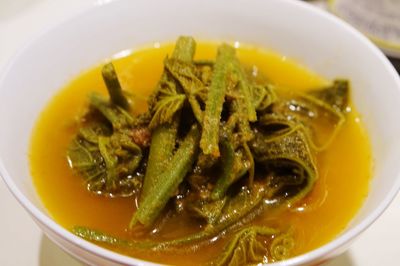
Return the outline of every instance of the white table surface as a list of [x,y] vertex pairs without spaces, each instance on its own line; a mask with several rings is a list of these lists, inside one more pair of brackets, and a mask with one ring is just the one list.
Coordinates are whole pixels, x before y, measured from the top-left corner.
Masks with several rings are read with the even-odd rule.
[[[46,237],[41,232],[34,222],[13,197],[1,179],[0,188],[0,266],[24,265],[41,266],[57,266],[61,265],[76,266],[83,265],[62,251]],[[0,71],[10,59],[17,50],[36,34],[47,27],[72,16],[76,12],[88,8],[93,5],[109,2],[109,0],[0,0]],[[385,212],[363,235],[359,237],[348,251],[323,266],[358,266],[381,265],[400,265],[400,194]]]

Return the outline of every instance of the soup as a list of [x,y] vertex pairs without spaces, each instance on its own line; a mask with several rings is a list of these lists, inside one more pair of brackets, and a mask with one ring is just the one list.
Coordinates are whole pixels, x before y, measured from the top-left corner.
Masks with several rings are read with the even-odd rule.
[[[167,264],[186,265],[189,259],[192,265],[212,263],[218,265],[277,261],[305,253],[330,241],[344,229],[357,212],[367,194],[371,168],[370,146],[359,116],[349,100],[335,100],[329,108],[321,91],[327,88],[341,90],[348,85],[343,79],[332,83],[281,55],[250,46],[236,44],[237,48],[219,46],[214,43],[197,43],[194,61],[188,65],[180,58],[174,61],[174,45],[170,44],[141,49],[122,57],[117,56],[105,67],[98,66],[81,74],[58,93],[40,115],[33,133],[29,157],[34,184],[48,212],[58,223],[82,237],[117,252],[146,260]],[[125,179],[107,183],[110,172],[96,172],[88,178],[86,164],[77,164],[76,153],[80,145],[93,145],[83,138],[92,132],[80,130],[86,127],[92,130],[91,120],[94,114],[103,118],[94,121],[106,124],[108,128],[96,127],[96,131],[108,136],[110,129],[124,128],[125,118],[117,125],[112,123],[112,115],[100,109],[110,104],[103,101],[113,80],[118,80],[130,100],[125,101],[116,94],[111,95],[111,101],[119,102],[113,112],[124,117],[140,117],[147,127],[134,126],[133,144],[119,145],[131,153],[118,152],[119,160],[128,163],[114,171],[128,171]],[[172,124],[178,112],[182,123],[172,144],[164,143],[155,147],[162,152],[171,149],[176,155],[153,161],[168,165],[150,181],[146,181],[152,160],[152,144],[157,131],[164,124]],[[177,104],[158,104],[168,109],[158,109],[153,91],[161,86],[160,77],[176,81],[183,96],[170,97]],[[185,163],[193,168],[180,173],[183,179],[166,188],[157,188],[157,177],[172,178],[167,169],[176,167],[185,169]],[[205,96],[200,93],[191,98],[182,92],[194,64],[196,76],[191,79],[207,88]],[[224,81],[231,90],[218,97],[218,73],[236,73]],[[217,134],[211,128],[216,109],[206,105],[220,105]],[[104,151],[110,145],[106,138],[100,137],[95,141]],[[255,110],[239,108],[246,105],[246,92]],[[149,102],[153,109],[152,118],[145,117]],[[284,155],[281,147],[289,147],[295,155]],[[231,63],[218,65],[219,60],[230,57]],[[103,156],[102,167],[108,168],[111,163]],[[100,94],[91,95],[89,105],[87,95],[95,90]],[[244,142],[246,126],[250,133]],[[238,119],[232,119],[235,112],[240,114]],[[281,148],[271,150],[271,143]],[[184,148],[193,156],[185,156]],[[285,146],[290,139],[297,140]],[[213,95],[215,101],[207,100]]]

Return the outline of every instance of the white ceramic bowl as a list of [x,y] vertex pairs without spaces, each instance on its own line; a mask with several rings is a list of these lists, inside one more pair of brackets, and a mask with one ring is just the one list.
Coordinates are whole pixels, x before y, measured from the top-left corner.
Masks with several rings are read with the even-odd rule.
[[197,38],[224,40],[238,40],[275,50],[304,64],[327,78],[349,77],[353,85],[353,101],[363,120],[372,142],[374,166],[370,192],[362,208],[346,230],[329,243],[311,252],[275,265],[301,265],[316,264],[328,259],[341,252],[384,211],[396,194],[400,186],[400,85],[399,77],[384,55],[369,41],[354,29],[330,15],[299,1],[281,0],[202,0],[170,0],[166,1],[148,0],[121,0],[92,8],[43,33],[23,48],[14,58],[0,78],[0,173],[14,195],[48,236],[63,249],[87,263],[93,265],[151,265],[146,262],[114,253],[78,238],[60,226],[49,217],[39,200],[32,185],[28,162],[27,153],[32,127],[39,113],[60,88],[82,71],[121,50],[159,41],[171,41],[181,34],[193,35]]

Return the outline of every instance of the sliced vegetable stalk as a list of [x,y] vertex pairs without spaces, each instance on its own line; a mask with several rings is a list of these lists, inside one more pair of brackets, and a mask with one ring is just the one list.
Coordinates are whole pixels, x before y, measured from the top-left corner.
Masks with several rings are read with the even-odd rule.
[[247,79],[243,69],[242,66],[237,58],[233,61],[232,68],[233,72],[237,75],[238,81],[238,85],[241,98],[241,102],[243,102],[243,106],[240,108],[244,109],[241,111],[246,114],[246,120],[252,122],[256,121],[257,117],[255,105],[252,98],[252,93],[249,82]]
[[105,83],[109,94],[111,99],[111,102],[127,110],[131,107],[130,106],[129,103],[127,99],[123,94],[123,92],[114,67],[112,63],[111,62],[107,64],[102,68],[102,73],[103,79]]
[[224,197],[226,192],[231,185],[241,177],[249,170],[250,162],[245,159],[243,153],[240,151],[235,152],[235,151],[232,145],[229,141],[225,140],[221,142],[221,152],[222,172],[216,183],[211,195],[211,200],[216,200],[220,199]]
[[161,125],[155,129],[152,133],[151,138],[150,150],[148,158],[148,162],[141,192],[140,201],[140,205],[148,196],[150,192],[156,190],[159,185],[159,182],[161,174],[168,166],[172,157],[175,146],[176,140],[176,136],[179,123],[179,119],[177,119],[171,124],[165,124]]
[[190,171],[194,161],[197,156],[200,133],[197,125],[195,123],[190,130],[171,160],[167,168],[159,176],[156,189],[151,190],[141,203],[133,217],[129,227],[131,228],[138,222],[147,227],[151,225],[159,215],[188,172]]
[[203,122],[203,129],[200,142],[200,146],[204,154],[213,156],[214,157],[219,157],[220,153],[218,145],[219,143],[219,130],[221,117],[227,84],[228,72],[230,69],[234,58],[235,52],[234,48],[228,45],[221,45],[218,49],[218,53],[214,67],[214,71],[212,75],[212,79],[207,98]]
[[[158,190],[158,187],[160,180],[161,173],[166,169],[167,165],[173,154],[173,151],[175,147],[177,130],[180,122],[179,113],[177,113],[172,118],[170,123],[163,123],[159,125],[153,130],[150,147],[148,163],[145,176],[139,205],[149,197],[148,195]],[[177,41],[172,57],[186,62],[191,62],[194,55],[196,45],[194,39],[190,37],[180,37]],[[175,82],[168,79],[168,74],[164,71],[161,81],[172,82]],[[169,88],[173,88],[176,90],[171,93],[177,94],[176,86],[170,84]],[[155,94],[160,93],[161,87],[161,82],[156,90]],[[153,100],[157,97],[154,95]]]
[[111,103],[105,98],[101,95],[97,93],[90,93],[89,96],[90,106],[96,109],[111,123],[113,130],[119,130],[123,128],[129,127],[133,125],[134,121],[133,117],[127,112],[123,109]]

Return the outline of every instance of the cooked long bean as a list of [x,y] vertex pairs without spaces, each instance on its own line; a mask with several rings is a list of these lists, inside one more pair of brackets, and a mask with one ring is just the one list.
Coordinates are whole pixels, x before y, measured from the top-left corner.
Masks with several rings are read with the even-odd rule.
[[142,202],[134,215],[130,224],[130,229],[138,222],[146,226],[150,226],[159,215],[174,192],[190,170],[192,166],[198,150],[198,144],[200,133],[197,125],[195,123],[192,127],[171,160],[167,168],[159,177],[159,181],[156,189],[151,190],[146,198]]
[[103,79],[105,83],[112,102],[117,105],[127,110],[130,108],[130,107],[129,103],[127,99],[123,94],[123,92],[114,67],[112,63],[107,63],[102,69],[102,73]]
[[[176,114],[172,123],[168,123],[162,124],[153,130],[149,154],[149,158],[145,176],[141,196],[140,202],[145,201],[151,191],[156,190],[159,183],[161,173],[165,170],[167,165],[173,154],[173,151],[175,147],[177,130],[178,128],[180,119],[178,114]],[[188,62],[192,61],[194,54],[196,45],[194,39],[190,37],[180,37],[177,41],[172,57],[173,58]],[[165,71],[161,80],[167,79],[167,74]],[[156,93],[159,88],[157,88]]]
[[214,65],[214,71],[212,77],[211,85],[208,93],[205,110],[203,121],[203,130],[200,143],[200,146],[204,154],[213,156],[218,158],[220,154],[218,145],[219,141],[219,129],[226,88],[228,82],[227,78],[231,76],[226,75],[231,68],[235,53],[234,48],[228,45],[221,45],[218,50],[216,61]]

